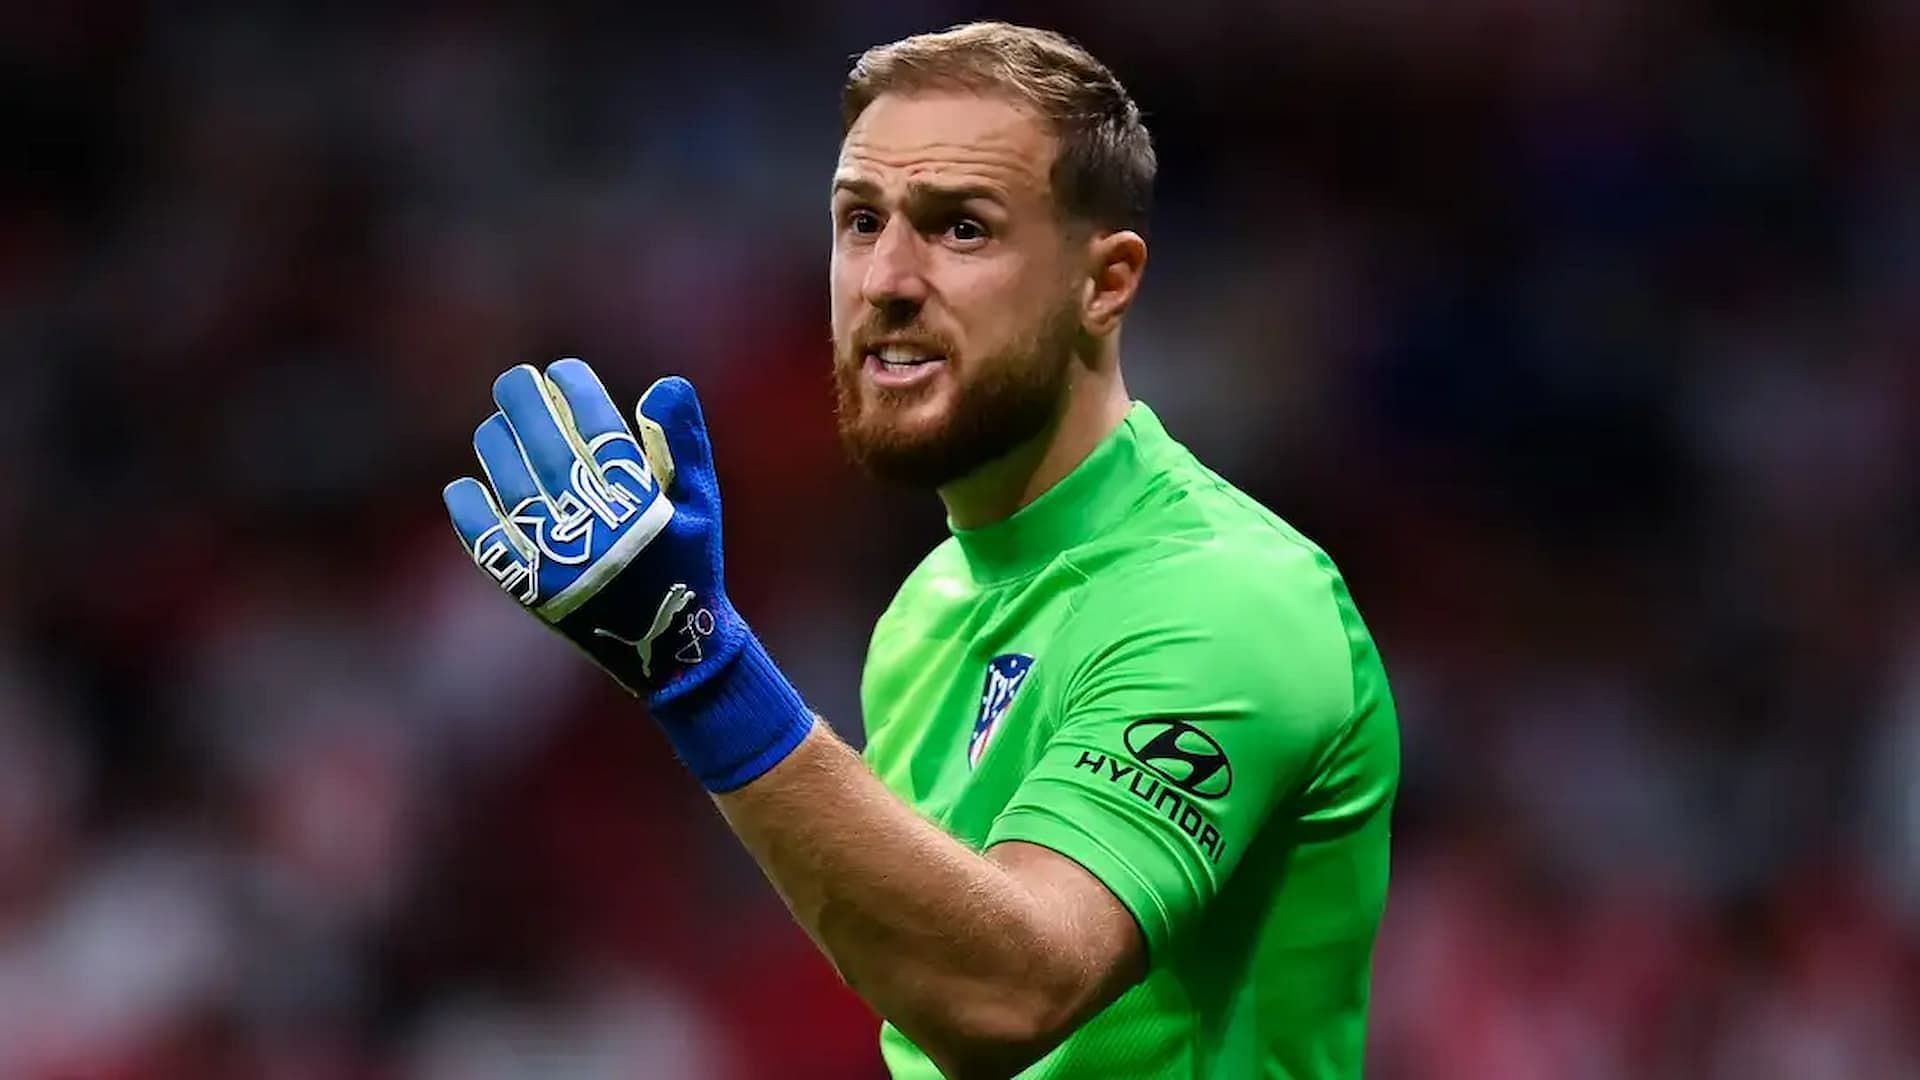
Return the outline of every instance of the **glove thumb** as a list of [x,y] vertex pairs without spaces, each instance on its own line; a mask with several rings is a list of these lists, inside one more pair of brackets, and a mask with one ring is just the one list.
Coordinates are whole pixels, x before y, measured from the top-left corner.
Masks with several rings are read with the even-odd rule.
[[665,488],[682,500],[694,496],[717,503],[717,487],[711,447],[698,397],[691,383],[681,376],[669,376],[656,380],[636,405],[635,417],[639,439],[647,464]]

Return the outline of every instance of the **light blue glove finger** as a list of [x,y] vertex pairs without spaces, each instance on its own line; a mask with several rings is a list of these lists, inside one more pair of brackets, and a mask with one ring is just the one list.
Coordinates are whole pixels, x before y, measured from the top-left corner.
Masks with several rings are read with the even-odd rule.
[[558,510],[564,501],[585,487],[575,468],[585,466],[562,425],[562,421],[546,391],[541,374],[531,365],[522,364],[508,370],[496,379],[493,389],[494,399],[505,417],[541,490]]
[[521,449],[505,416],[497,411],[477,428],[474,437],[475,450],[488,483],[497,495],[501,506],[510,516],[529,512],[528,501],[543,502],[544,498],[521,453]]
[[528,540],[506,522],[487,487],[473,478],[463,477],[447,485],[442,493],[455,529],[474,562],[504,589],[525,603],[531,603],[536,594],[533,554]]
[[609,485],[626,487],[639,501],[641,492],[653,491],[657,482],[632,432],[598,376],[587,363],[575,357],[554,361],[546,370],[546,378],[559,391],[575,428],[597,467],[602,480]]
[[592,553],[577,535],[571,542],[559,542],[553,508],[539,488],[526,463],[521,450],[504,415],[495,412],[475,430],[474,447],[488,484],[497,496],[496,505],[510,525],[529,545],[524,549],[531,559],[535,596],[551,596],[572,580],[571,567],[576,567],[588,559]]
[[632,434],[597,374],[583,361],[576,358],[564,358],[551,363],[546,370],[547,379],[559,390],[571,413],[576,430],[590,445],[596,440],[608,435],[626,436],[630,442]]

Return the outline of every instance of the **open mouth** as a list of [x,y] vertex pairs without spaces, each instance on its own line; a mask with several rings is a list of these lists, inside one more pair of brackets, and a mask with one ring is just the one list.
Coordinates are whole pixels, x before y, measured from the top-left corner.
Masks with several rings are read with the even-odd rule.
[[945,365],[945,355],[910,346],[889,344],[872,349],[865,354],[863,366],[867,374],[878,385],[893,387],[912,385],[932,377]]

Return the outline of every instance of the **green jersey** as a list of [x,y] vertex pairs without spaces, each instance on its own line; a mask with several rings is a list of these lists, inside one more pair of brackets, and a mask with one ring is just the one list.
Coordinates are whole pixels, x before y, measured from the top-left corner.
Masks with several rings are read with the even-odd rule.
[[[1362,1075],[1371,955],[1387,892],[1390,812],[1400,776],[1397,719],[1380,658],[1337,570],[1320,548],[1198,462],[1140,402],[1071,474],[1007,520],[976,530],[956,530],[908,578],[874,630],[862,683],[867,760],[890,789],[975,851],[1009,840],[1043,845],[1077,862],[1102,881],[1138,921],[1148,950],[1149,974],[1021,1076],[1029,1078],[1353,1078]],[[902,1080],[940,1075],[928,1059],[889,1023],[880,1034],[885,1063]]]

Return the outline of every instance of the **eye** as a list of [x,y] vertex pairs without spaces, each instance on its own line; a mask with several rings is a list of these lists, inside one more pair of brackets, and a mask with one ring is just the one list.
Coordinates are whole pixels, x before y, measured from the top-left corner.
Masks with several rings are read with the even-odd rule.
[[971,244],[988,239],[988,233],[985,226],[977,220],[969,218],[960,218],[952,222],[948,228],[948,233],[958,242]]
[[882,226],[879,216],[871,210],[860,208],[855,208],[848,211],[845,216],[845,225],[848,230],[859,235],[874,235],[880,233]]

